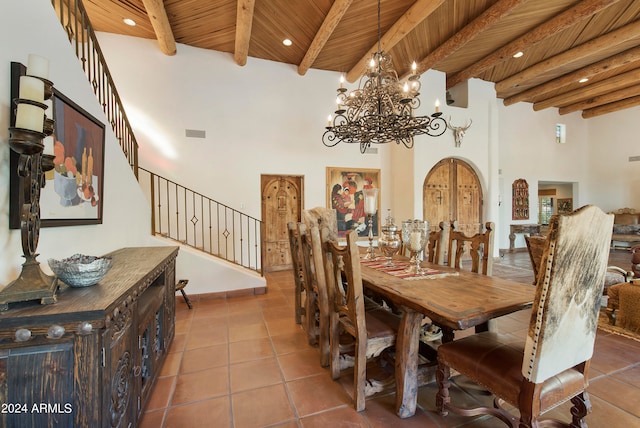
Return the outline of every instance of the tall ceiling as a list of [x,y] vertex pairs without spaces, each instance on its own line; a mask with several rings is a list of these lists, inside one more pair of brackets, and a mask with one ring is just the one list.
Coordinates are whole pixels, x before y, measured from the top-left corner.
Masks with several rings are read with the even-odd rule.
[[[390,53],[400,76],[406,75],[412,62],[416,61],[420,73],[432,68],[447,74],[447,90],[473,77],[494,82],[498,97],[508,106],[518,102],[532,102],[534,111],[557,106],[561,115],[581,110],[584,119],[640,105],[640,0],[380,0],[380,40],[382,50]],[[364,71],[365,59],[378,48],[378,0],[83,0],[94,30],[158,40],[157,48],[168,55],[180,55],[178,43],[232,54],[238,66],[247,66],[247,56],[292,64],[302,76],[311,68],[344,72],[349,82],[356,81]],[[123,18],[132,18],[138,24],[133,27],[123,24]],[[293,42],[288,48],[281,42],[287,38]],[[517,52],[524,53],[519,59],[512,56]]]

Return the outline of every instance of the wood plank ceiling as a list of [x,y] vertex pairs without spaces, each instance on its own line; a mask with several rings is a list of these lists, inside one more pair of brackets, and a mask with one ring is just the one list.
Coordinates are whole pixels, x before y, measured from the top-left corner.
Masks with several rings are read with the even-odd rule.
[[[494,82],[498,97],[507,105],[522,102],[532,103],[535,110],[557,107],[561,115],[582,110],[582,117],[588,118],[640,105],[640,0],[381,0],[381,47],[392,55],[396,69],[400,75],[408,73],[411,61],[419,63],[419,73],[433,68],[447,74],[447,90],[473,77]],[[83,0],[94,30],[158,40],[158,49],[169,55],[181,55],[176,43],[230,53],[239,66],[245,66],[248,56],[290,64],[303,76],[309,68],[343,72],[352,83],[364,72],[364,61],[378,46],[377,16],[378,0]],[[123,18],[131,18],[138,24],[134,27],[124,25]],[[294,43],[285,47],[282,42],[286,37]],[[512,56],[519,51],[524,53],[519,59]]]

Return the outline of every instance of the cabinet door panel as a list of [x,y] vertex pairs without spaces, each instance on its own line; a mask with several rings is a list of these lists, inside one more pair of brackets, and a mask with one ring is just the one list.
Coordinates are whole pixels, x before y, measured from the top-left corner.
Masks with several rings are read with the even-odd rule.
[[110,344],[106,354],[106,361],[104,385],[105,391],[104,397],[105,401],[104,406],[106,419],[104,426],[116,428],[123,427],[128,427],[129,423],[134,420],[135,411],[133,404],[133,397],[137,395],[134,390],[134,361],[132,315],[130,308],[128,313],[121,315],[122,319],[105,332],[106,337],[104,343]]
[[3,426],[20,428],[39,427],[74,427],[73,417],[76,410],[73,395],[73,364],[74,360],[73,351],[73,344],[69,342],[51,344],[14,349],[4,353],[0,359],[0,387],[6,399],[2,401]]

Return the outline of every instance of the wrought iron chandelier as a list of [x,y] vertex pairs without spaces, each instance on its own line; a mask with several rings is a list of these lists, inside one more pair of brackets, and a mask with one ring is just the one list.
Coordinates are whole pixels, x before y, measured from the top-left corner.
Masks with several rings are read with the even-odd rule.
[[380,0],[378,0],[378,51],[373,54],[368,64],[366,72],[361,78],[357,89],[347,93],[342,76],[336,102],[338,106],[334,116],[329,116],[327,126],[322,138],[323,144],[330,148],[341,142],[360,144],[360,150],[362,154],[373,144],[383,144],[394,142],[412,149],[415,136],[424,134],[434,137],[442,135],[446,130],[446,121],[442,118],[436,102],[436,112],[429,116],[415,116],[413,111],[420,106],[419,93],[421,85],[414,61],[412,68],[412,73],[404,83],[400,82],[390,55],[381,50],[380,9]]

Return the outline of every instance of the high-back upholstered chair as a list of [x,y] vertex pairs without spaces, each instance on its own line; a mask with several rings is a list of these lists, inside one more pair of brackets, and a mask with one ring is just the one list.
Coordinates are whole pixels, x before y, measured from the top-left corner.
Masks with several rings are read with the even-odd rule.
[[[303,329],[306,331],[308,339],[309,345],[315,345],[318,341],[320,333],[319,316],[320,311],[318,282],[316,279],[315,267],[312,258],[312,243],[310,233],[306,225],[301,222],[296,223],[300,258],[300,262],[305,290],[303,301],[301,303],[304,309],[305,316],[302,322]],[[324,287],[324,297],[326,297],[326,287]],[[324,325],[325,329],[328,329],[328,325]]]
[[288,234],[293,270],[295,289],[294,291],[295,295],[295,320],[297,324],[302,324],[302,318],[305,314],[305,301],[303,298],[303,294],[306,290],[305,278],[302,265],[303,258],[302,253],[299,233],[297,224],[293,222],[289,222],[287,225],[288,229]]
[[495,226],[493,222],[486,222],[484,232],[469,236],[458,230],[457,221],[453,221],[451,225],[449,237],[448,256],[448,260],[449,266],[456,268],[461,268],[461,258],[464,252],[465,243],[468,248],[472,260],[471,271],[489,276],[492,274],[493,256],[493,233]]
[[449,225],[445,222],[440,222],[437,230],[430,232],[426,251],[427,253],[427,261],[441,265],[445,264],[445,254],[447,250],[449,231]]
[[534,277],[533,284],[536,285],[539,271],[540,262],[541,262],[543,253],[546,243],[546,236],[533,236],[525,236],[525,240],[532,266]]
[[[613,221],[613,216],[605,213],[595,206],[586,206],[570,214],[552,217],[533,304],[528,332],[524,344],[509,336],[491,332],[483,332],[441,345],[438,349],[437,381],[439,389],[436,400],[438,411],[444,416],[450,410],[463,415],[491,414],[512,427],[539,427],[541,414],[570,399],[573,404],[571,409],[572,423],[552,426],[587,427],[583,419],[592,409],[585,390],[588,385],[588,370],[594,347],[603,284],[607,266]],[[449,403],[450,369],[458,371],[495,395],[495,408],[461,409]],[[519,422],[501,407],[502,400],[517,408],[521,414]]]
[[347,246],[340,246],[335,242],[327,239],[329,231],[324,227],[322,231],[323,249],[323,258],[325,269],[330,307],[330,362],[332,377],[336,381],[340,376],[340,336],[343,331],[355,340],[354,391],[354,406],[357,412],[365,409],[365,397],[366,367],[367,359],[378,356],[381,352],[395,344],[399,318],[386,309],[365,310],[359,251],[356,243],[358,235],[353,230],[347,234]]

